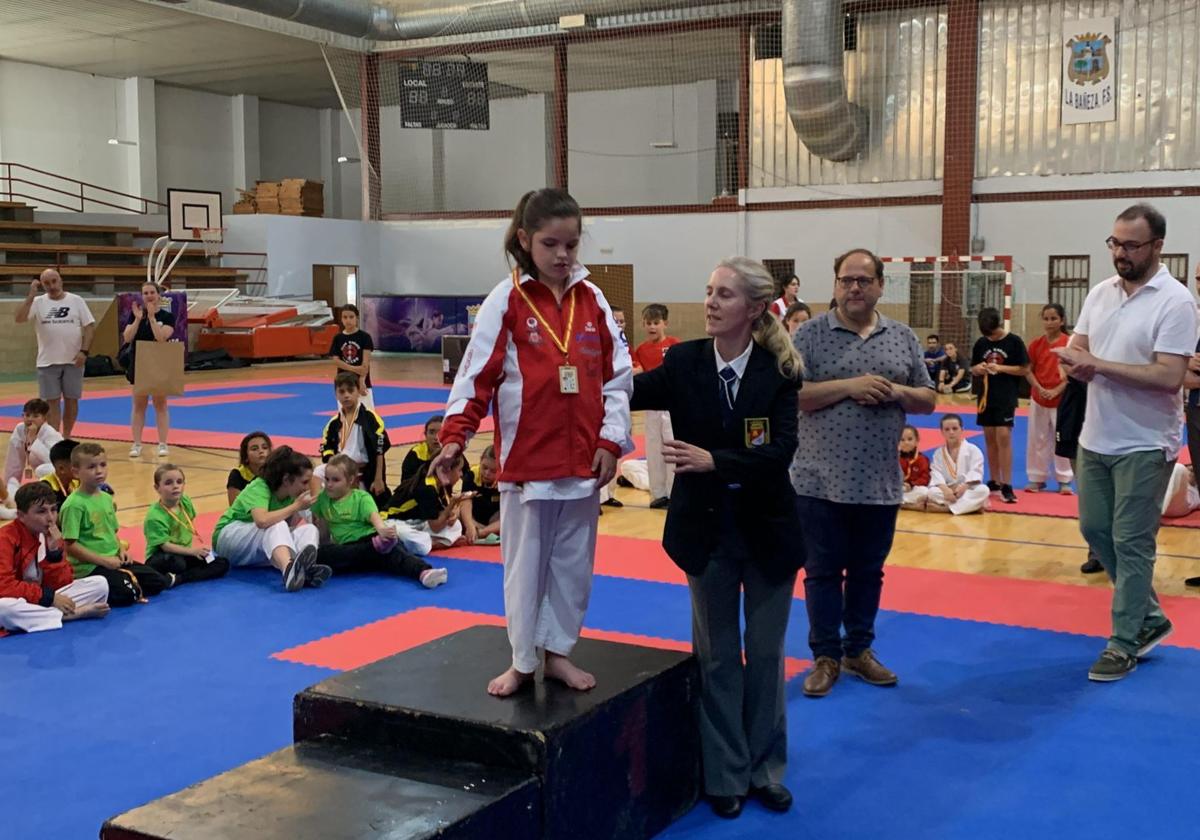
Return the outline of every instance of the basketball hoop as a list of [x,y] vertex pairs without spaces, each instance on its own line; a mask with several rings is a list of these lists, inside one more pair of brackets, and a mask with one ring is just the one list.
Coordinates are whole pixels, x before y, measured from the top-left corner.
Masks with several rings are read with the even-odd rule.
[[205,252],[208,257],[215,257],[219,255],[222,242],[224,229],[222,228],[192,228],[193,235],[202,242]]

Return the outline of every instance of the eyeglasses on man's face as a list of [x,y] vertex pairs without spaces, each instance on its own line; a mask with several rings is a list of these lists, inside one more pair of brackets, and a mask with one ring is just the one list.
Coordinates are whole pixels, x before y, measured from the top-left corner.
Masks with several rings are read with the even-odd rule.
[[843,290],[848,290],[857,285],[859,289],[866,289],[876,282],[878,278],[867,276],[847,276],[836,278],[839,285]]
[[1154,239],[1141,242],[1129,241],[1122,241],[1110,236],[1105,241],[1106,246],[1112,251],[1124,250],[1126,254],[1131,254],[1160,240]]

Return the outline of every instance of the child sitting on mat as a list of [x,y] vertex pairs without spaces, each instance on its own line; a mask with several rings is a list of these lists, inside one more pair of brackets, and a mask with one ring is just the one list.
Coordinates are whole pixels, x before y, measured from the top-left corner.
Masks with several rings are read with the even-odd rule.
[[962,419],[958,414],[944,414],[939,424],[946,444],[937,450],[931,462],[930,488],[927,499],[926,510],[933,512],[950,512],[957,515],[981,512],[988,503],[989,491],[983,480],[984,461],[982,450],[963,439]]
[[[67,438],[55,444],[50,451],[50,458],[53,471],[42,477],[41,481],[47,484],[56,494],[57,506],[61,516],[61,509],[67,498],[78,486],[80,482],[75,478],[71,462],[72,453],[80,442]],[[100,489],[111,496],[115,495],[113,488],[107,482],[100,484]]]
[[40,481],[23,486],[16,491],[17,521],[0,530],[0,630],[32,632],[60,629],[64,621],[105,616],[109,612],[107,580],[98,576],[74,581],[72,567],[63,554],[61,536],[57,528],[57,505],[53,491]]
[[434,550],[455,545],[464,535],[461,513],[463,504],[476,496],[474,491],[462,490],[461,485],[466,464],[466,458],[460,452],[444,466],[442,473],[430,472],[429,464],[422,465],[411,479],[398,487],[388,507],[390,517],[406,522],[413,527],[427,532],[432,539]]
[[66,545],[66,551],[77,579],[100,575],[107,580],[109,589],[108,603],[113,606],[128,606],[160,593],[171,585],[171,579],[145,564],[133,562],[128,552],[128,544],[118,538],[118,523],[112,497],[101,489],[107,475],[107,456],[103,447],[94,443],[79,443],[72,452],[70,461],[79,486],[66,498],[60,513],[62,535]]
[[50,459],[50,449],[64,437],[46,421],[51,407],[45,400],[35,398],[26,402],[23,407],[23,419],[14,429],[10,437],[4,469],[4,489],[8,495],[14,494],[21,484],[44,477],[54,471]]
[[326,463],[325,485],[311,509],[323,539],[318,552],[318,561],[336,571],[380,571],[417,580],[427,588],[435,588],[447,581],[447,569],[435,568],[410,550],[406,532],[412,530],[403,523],[385,523],[371,495],[358,488],[358,464],[351,458],[340,453]]
[[146,547],[146,564],[167,576],[174,586],[184,583],[215,579],[224,575],[230,566],[227,560],[216,556],[197,536],[195,524],[196,512],[191,499],[184,493],[185,477],[182,469],[170,463],[158,466],[154,474],[154,487],[160,498],[147,509],[143,525]]
[[1173,469],[1166,492],[1164,496],[1161,515],[1165,518],[1177,518],[1185,516],[1200,507],[1200,492],[1197,488],[1197,482],[1193,466],[1176,463]]
[[[337,373],[334,385],[339,411],[326,425],[323,436],[322,461],[326,463],[337,454],[346,454],[359,465],[361,483],[378,504],[387,502],[390,496],[386,481],[386,453],[391,445],[382,418],[361,403],[362,392],[359,380],[355,374],[344,371]],[[320,486],[324,479],[324,463],[313,473]]]
[[499,516],[500,494],[498,483],[498,466],[493,445],[489,445],[482,454],[478,465],[472,470],[474,478],[474,488],[467,488],[464,481],[464,489],[475,489],[476,495],[464,503],[462,510],[464,532],[468,542],[475,544],[498,544],[500,536],[500,520]]
[[306,586],[320,586],[331,574],[329,567],[316,563],[319,535],[316,527],[299,515],[311,507],[315,498],[309,488],[313,473],[311,461],[288,446],[280,446],[272,451],[261,469],[261,475],[252,480],[220,518],[214,530],[213,545],[218,555],[227,558],[231,566],[273,566],[281,572],[286,592],[294,592]]
[[930,461],[919,449],[919,431],[913,425],[904,425],[899,442],[899,458],[901,471],[903,475],[903,509],[923,511],[926,507],[930,481]]
[[271,438],[263,431],[253,431],[242,438],[239,447],[239,465],[230,471],[226,484],[228,504],[232,505],[240,492],[255,478],[259,476],[263,465],[272,450]]
[[401,483],[411,480],[422,466],[427,464],[441,451],[441,445],[438,440],[444,419],[442,415],[436,415],[427,419],[424,426],[424,440],[414,445],[406,455],[402,464]]

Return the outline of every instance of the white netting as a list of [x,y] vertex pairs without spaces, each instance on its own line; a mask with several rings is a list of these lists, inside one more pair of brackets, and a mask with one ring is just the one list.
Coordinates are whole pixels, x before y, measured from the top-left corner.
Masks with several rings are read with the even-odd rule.
[[194,231],[194,232],[201,242],[207,256],[211,258],[219,256],[223,239],[224,228],[201,228]]
[[1005,255],[956,258],[938,257],[884,257],[885,288],[880,303],[881,311],[909,325],[921,335],[938,334],[942,340],[960,343],[973,341],[979,334],[975,318],[983,307],[992,307],[998,309],[1009,328],[1021,335],[1027,334],[1027,328],[1036,326],[1035,321],[1029,319],[1024,304],[1013,299],[1012,259]]

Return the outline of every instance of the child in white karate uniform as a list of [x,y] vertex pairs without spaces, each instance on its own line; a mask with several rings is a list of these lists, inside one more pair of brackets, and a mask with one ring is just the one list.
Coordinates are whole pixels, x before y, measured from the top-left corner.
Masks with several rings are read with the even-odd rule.
[[64,437],[46,421],[51,407],[45,400],[35,398],[26,402],[23,407],[23,419],[14,429],[10,439],[5,462],[3,480],[8,497],[12,495],[22,483],[43,478],[54,471],[50,458],[50,449]]
[[944,446],[938,449],[931,460],[931,477],[926,509],[931,512],[950,512],[957,515],[981,512],[988,503],[989,491],[983,480],[984,461],[982,450],[963,439],[962,418],[956,414],[945,414],[940,421],[941,430],[946,442]]
[[1162,517],[1167,518],[1177,518],[1185,516],[1200,507],[1200,491],[1197,487],[1193,466],[1176,463],[1163,500]]
[[440,437],[443,448],[430,467],[435,472],[453,464],[494,403],[499,474],[505,614],[512,655],[511,665],[487,685],[492,696],[509,696],[531,681],[544,650],[544,675],[579,691],[595,687],[595,677],[570,661],[590,597],[599,510],[599,490],[614,477],[619,456],[631,450],[629,404],[632,389],[631,360],[602,291],[586,279],[588,271],[577,262],[583,216],[575,200],[561,190],[546,188],[522,196],[505,238],[505,248],[517,268],[486,297],[451,392]]

